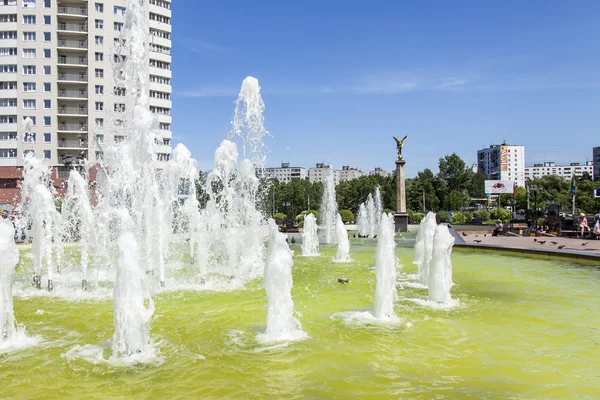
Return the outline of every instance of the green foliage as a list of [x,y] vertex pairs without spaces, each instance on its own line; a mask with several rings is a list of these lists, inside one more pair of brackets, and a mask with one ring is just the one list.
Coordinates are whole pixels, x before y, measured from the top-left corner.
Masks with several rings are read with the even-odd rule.
[[338,184],[336,188],[336,197],[339,209],[346,209],[356,214],[361,203],[365,202],[369,194],[373,194],[379,186],[384,208],[393,208],[395,205],[395,176],[391,175],[387,177],[376,175],[365,175],[350,181],[343,181]]
[[443,222],[447,223],[451,222],[451,218],[448,212],[446,211],[440,211],[438,212],[437,213],[437,218],[438,216],[440,222]]
[[386,214],[392,213],[393,215],[394,213],[394,211],[388,208],[385,208],[384,211]]
[[341,210],[340,209],[339,213],[344,223],[350,223],[354,221],[354,215],[352,212],[352,211],[345,209]]
[[286,218],[286,215],[282,213],[276,213],[273,217],[275,220],[277,224],[282,224]]
[[490,213],[486,210],[477,210],[473,212],[473,217],[481,219],[482,222],[486,221],[490,219]]
[[295,219],[299,227],[303,227],[304,223],[304,219],[306,215],[311,214],[313,214],[318,221],[320,214],[318,211],[314,210],[307,210],[309,211],[304,211],[297,215]]
[[412,220],[414,224],[420,224],[421,222],[425,216],[425,214],[423,213],[417,213],[419,212],[412,214]]
[[463,224],[468,221],[466,221],[466,217],[464,213],[460,212],[454,212],[452,215],[451,220],[452,224]]
[[506,223],[510,222],[511,218],[511,214],[510,211],[503,208],[495,208],[490,212],[490,216],[492,220],[497,220],[499,219]]
[[467,223],[471,222],[471,221],[473,218],[473,216],[471,212],[462,212],[463,216],[464,214],[465,222]]
[[60,213],[62,210],[63,198],[59,197],[55,199],[54,198],[54,203],[56,210]]

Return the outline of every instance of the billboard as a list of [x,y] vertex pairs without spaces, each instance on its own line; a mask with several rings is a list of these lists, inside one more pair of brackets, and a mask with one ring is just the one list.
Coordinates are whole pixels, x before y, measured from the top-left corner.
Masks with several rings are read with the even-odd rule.
[[485,194],[494,194],[509,193],[507,194],[513,193],[514,182],[509,180],[485,180]]
[[500,157],[501,171],[504,172],[508,171],[508,146],[501,146],[500,149]]

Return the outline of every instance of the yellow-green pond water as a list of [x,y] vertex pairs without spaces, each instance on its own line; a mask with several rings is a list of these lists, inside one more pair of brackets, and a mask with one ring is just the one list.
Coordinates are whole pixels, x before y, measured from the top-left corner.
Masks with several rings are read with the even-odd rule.
[[[546,260],[453,252],[453,297],[460,300],[459,308],[444,311],[425,308],[409,300],[399,300],[394,309],[403,322],[396,325],[346,325],[342,319],[331,317],[338,312],[367,310],[373,307],[375,246],[353,240],[351,250],[353,263],[343,264],[330,262],[336,248],[322,245],[319,258],[295,257],[293,299],[303,328],[310,338],[284,347],[269,348],[256,342],[256,335],[265,329],[266,298],[259,279],[236,291],[167,291],[154,296],[156,310],[151,327],[164,363],[123,367],[65,357],[67,351],[77,345],[107,343],[113,333],[112,304],[108,298],[72,301],[50,296],[15,296],[15,318],[26,326],[28,335],[40,335],[43,341],[35,347],[0,356],[0,399],[64,399],[68,398],[109,399],[135,398],[156,399],[222,398],[227,399],[311,399],[326,398],[349,399],[518,399],[600,399],[600,268]],[[405,273],[415,273],[412,248],[396,249]],[[397,290],[401,298],[425,298],[427,290],[404,287]],[[347,277],[351,283],[342,286],[336,278]],[[24,271],[16,279],[31,279]],[[291,246],[298,256],[300,247]]]

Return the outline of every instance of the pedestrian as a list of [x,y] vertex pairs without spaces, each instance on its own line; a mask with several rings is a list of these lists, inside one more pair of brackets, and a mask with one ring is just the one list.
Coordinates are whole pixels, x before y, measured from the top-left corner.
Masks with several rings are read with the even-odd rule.
[[578,221],[579,227],[581,230],[581,237],[583,240],[584,236],[584,231],[587,229],[588,232],[590,232],[590,228],[588,224],[587,219],[585,215],[585,213],[581,213]]

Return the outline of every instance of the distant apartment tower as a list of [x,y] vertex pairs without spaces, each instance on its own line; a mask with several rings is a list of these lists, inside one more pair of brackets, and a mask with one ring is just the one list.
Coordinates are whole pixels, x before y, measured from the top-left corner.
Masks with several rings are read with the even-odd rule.
[[572,176],[581,177],[584,173],[588,173],[591,176],[593,176],[594,170],[593,162],[588,160],[585,164],[575,163],[571,163],[567,165],[558,165],[554,162],[547,162],[536,164],[525,168],[525,179],[535,179],[550,175],[555,175],[560,176],[566,179],[571,179]]
[[308,178],[310,182],[323,182],[327,179],[330,168],[334,176],[335,185],[339,184],[339,171],[334,169],[330,166],[323,163],[316,163],[316,166],[308,169]]
[[344,166],[341,168],[343,169],[338,171],[339,179],[339,181],[346,181],[359,178],[365,174],[357,168],[353,168],[349,166]]
[[290,167],[290,163],[286,162],[282,162],[280,167],[265,168],[261,173],[263,178],[272,179],[276,179],[281,182],[289,182],[295,179],[306,179],[307,177],[306,169],[302,167]]
[[600,180],[600,146],[593,148],[593,156],[592,160],[593,164],[593,170],[594,170],[593,174],[593,178],[595,181]]
[[390,173],[384,170],[379,167],[376,167],[374,170],[369,172],[369,175],[377,175],[381,176],[386,177],[390,175]]
[[510,180],[516,182],[517,186],[525,187],[525,150],[524,146],[518,145],[509,145],[505,142],[502,144],[492,145],[488,148],[478,150],[477,155],[477,164],[478,170],[484,173],[489,180]]
[[[46,159],[53,167],[54,179],[66,179],[73,164],[84,159],[94,162],[103,159],[102,144],[110,141],[119,142],[123,138],[113,135],[106,113],[123,111],[126,90],[114,86],[112,62],[117,61],[115,50],[125,21],[125,0],[102,0],[96,1],[74,0],[0,0],[0,189],[3,184],[15,185],[8,181],[19,175],[18,168],[23,166],[24,155],[31,152]],[[157,162],[168,161],[171,151],[171,0],[149,0],[144,2],[149,28],[149,102],[151,111],[156,114],[162,139],[156,143]],[[31,134],[25,137],[21,121],[30,116],[34,122]]]

